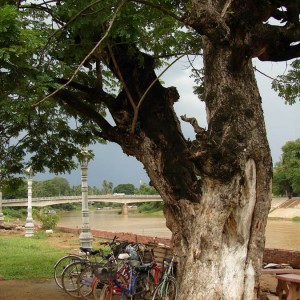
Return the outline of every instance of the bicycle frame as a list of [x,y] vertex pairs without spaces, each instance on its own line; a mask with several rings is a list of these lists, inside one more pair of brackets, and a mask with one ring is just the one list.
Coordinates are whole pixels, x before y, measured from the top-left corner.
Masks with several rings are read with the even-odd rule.
[[136,274],[134,274],[133,267],[130,266],[129,269],[129,281],[128,288],[124,287],[117,279],[114,279],[113,281],[117,286],[122,294],[122,300],[125,293],[128,293],[133,296],[134,294],[134,290],[135,284],[138,276],[137,272]]
[[161,283],[159,291],[158,291],[160,295],[164,295],[163,294],[166,288],[169,288],[166,286],[167,280],[171,275],[171,274],[173,271],[174,260],[175,256],[173,254],[171,261],[169,262],[168,269],[164,272]]
[[151,270],[149,271],[152,271],[153,269],[154,273],[153,277],[154,281],[154,284],[157,285],[159,284],[160,276],[160,272],[161,274],[162,270],[159,265],[155,262],[154,261],[151,265]]

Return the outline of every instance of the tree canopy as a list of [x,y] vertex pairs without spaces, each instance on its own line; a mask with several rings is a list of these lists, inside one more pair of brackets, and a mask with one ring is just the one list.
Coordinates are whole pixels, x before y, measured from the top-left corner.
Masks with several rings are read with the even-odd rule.
[[113,193],[122,193],[130,195],[133,195],[135,190],[135,188],[133,184],[121,184],[117,185],[113,190]]
[[[201,17],[193,14],[193,1],[121,1],[117,0],[97,1],[33,1],[2,1],[0,7],[0,30],[1,102],[0,135],[1,179],[20,174],[26,165],[33,164],[35,172],[43,172],[47,166],[50,171],[56,173],[69,171],[76,166],[73,159],[83,146],[106,139],[119,142],[118,131],[133,132],[139,129],[140,123],[141,106],[149,90],[138,95],[129,94],[129,90],[132,83],[120,75],[123,68],[162,68],[171,63],[170,58],[177,58],[184,55],[201,55],[201,47],[200,34],[225,40],[229,30],[208,7],[204,10],[211,13],[211,23],[202,24]],[[224,5],[221,17],[227,16],[232,22],[237,19],[242,20],[243,26],[249,26],[259,17],[265,24],[251,32],[247,46],[241,52],[249,51],[248,58],[257,57],[262,60],[281,61],[297,57],[298,45],[293,44],[299,38],[295,30],[292,35],[288,28],[295,26],[298,7],[290,1],[261,1],[254,4],[247,3],[243,7],[238,4],[229,8]],[[292,64],[293,70],[289,74],[274,82],[274,88],[292,104],[298,95],[298,65],[297,61]],[[196,92],[202,98],[203,87],[201,70],[192,65],[197,83]],[[124,112],[125,104],[122,98],[125,93],[129,97],[127,105],[131,106],[132,115],[129,123]],[[136,58],[134,63],[129,61],[124,66],[115,59],[121,54]],[[104,118],[108,110],[118,126],[113,126]],[[284,26],[274,26],[268,21],[272,18],[288,25]],[[219,32],[216,37],[212,33],[213,26],[219,26]],[[253,8],[253,20],[248,18],[246,12]],[[235,61],[239,60],[237,50]],[[125,89],[120,93],[121,84]],[[133,101],[138,96],[138,103]],[[117,50],[112,57],[113,49]],[[149,79],[154,83],[156,78]],[[285,3],[286,12],[282,7]]]

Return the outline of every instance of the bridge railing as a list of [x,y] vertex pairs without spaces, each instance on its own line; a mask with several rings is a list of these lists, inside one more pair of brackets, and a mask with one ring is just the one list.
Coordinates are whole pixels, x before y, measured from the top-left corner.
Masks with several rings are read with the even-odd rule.
[[[113,200],[121,200],[119,201],[129,200],[140,199],[138,200],[146,202],[150,200],[161,201],[162,201],[160,195],[134,195],[112,194],[114,195],[109,194],[107,195],[88,195],[89,202],[90,201],[94,201],[103,199],[104,201],[102,202],[116,202]],[[82,198],[81,194],[77,196],[67,196],[45,197],[40,197],[32,198],[32,202],[40,202],[47,201],[47,202],[51,201],[55,202],[55,201],[59,202],[60,201],[80,201]],[[27,202],[28,198],[22,198],[18,199],[3,199],[2,202],[5,206],[5,203],[18,203]]]

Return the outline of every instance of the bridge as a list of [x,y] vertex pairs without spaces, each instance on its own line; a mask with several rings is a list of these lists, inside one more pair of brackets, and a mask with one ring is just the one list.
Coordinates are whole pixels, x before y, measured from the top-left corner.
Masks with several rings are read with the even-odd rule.
[[[155,202],[162,201],[161,195],[133,195],[114,194],[110,195],[88,195],[88,199],[89,203],[97,202],[116,203],[120,203],[124,205],[124,209],[128,204],[134,203],[149,202]],[[46,197],[32,198],[32,206],[39,207],[43,207],[57,204],[72,203],[82,203],[82,195],[78,196],[68,196]],[[23,198],[21,199],[2,199],[2,206],[11,207],[19,207],[26,206],[27,208],[28,202],[28,198]]]

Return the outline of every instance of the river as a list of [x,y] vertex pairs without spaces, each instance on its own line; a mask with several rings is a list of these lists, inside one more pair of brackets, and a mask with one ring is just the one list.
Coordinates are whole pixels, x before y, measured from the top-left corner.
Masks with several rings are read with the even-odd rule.
[[[90,228],[100,230],[119,232],[130,232],[138,234],[161,237],[170,237],[171,233],[165,224],[165,218],[162,216],[152,216],[148,214],[141,214],[133,209],[129,210],[129,214],[127,216],[121,215],[119,210],[93,210],[89,212]],[[275,248],[295,250],[300,251],[300,222],[296,222],[283,220],[275,220],[269,219],[267,224],[266,233],[266,248]],[[60,214],[60,219],[58,225],[71,228],[81,228],[82,220],[81,211],[72,211]]]

